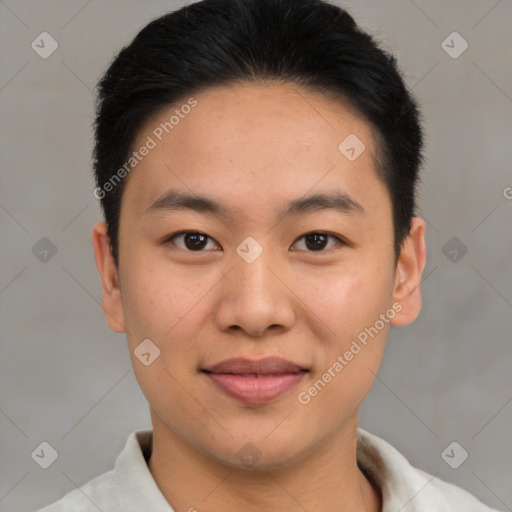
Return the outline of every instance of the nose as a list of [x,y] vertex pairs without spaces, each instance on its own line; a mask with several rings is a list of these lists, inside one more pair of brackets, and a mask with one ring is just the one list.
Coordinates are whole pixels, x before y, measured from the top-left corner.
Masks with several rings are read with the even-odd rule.
[[225,276],[218,288],[219,297],[215,313],[215,319],[218,329],[225,331],[241,330],[251,337],[262,337],[267,330],[284,331],[290,329],[295,321],[294,294],[288,287],[284,273],[276,263],[269,251],[264,250],[256,260],[249,263],[236,253],[233,258],[233,267]]

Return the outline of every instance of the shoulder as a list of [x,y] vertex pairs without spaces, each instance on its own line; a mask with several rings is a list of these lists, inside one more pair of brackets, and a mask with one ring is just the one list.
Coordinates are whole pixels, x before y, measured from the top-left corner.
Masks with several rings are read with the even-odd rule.
[[171,508],[160,491],[149,470],[146,462],[152,449],[152,429],[132,432],[128,437],[124,448],[117,457],[113,469],[96,477],[80,487],[73,490],[56,502],[36,511],[39,512],[95,512],[99,510],[107,512],[118,512],[130,510],[144,510],[150,502],[153,512],[173,512]]
[[358,429],[358,444],[357,453],[358,463],[361,468],[380,490],[383,498],[383,512],[394,510],[402,510],[406,512],[422,512],[426,510],[434,510],[438,512],[497,512],[484,504],[466,490],[438,478],[412,466],[402,454],[387,442],[380,438],[361,429]]
[[71,491],[56,502],[36,511],[39,512],[69,512],[71,509],[74,512],[96,512],[99,510],[107,510],[110,512],[116,512],[120,510],[117,498],[114,474],[114,470],[110,471],[96,477],[80,487]]
[[482,503],[477,498],[467,491],[455,485],[440,479],[417,468],[410,467],[426,482],[430,482],[431,489],[426,494],[426,498],[430,499],[444,507],[440,510],[449,510],[455,512],[498,512]]

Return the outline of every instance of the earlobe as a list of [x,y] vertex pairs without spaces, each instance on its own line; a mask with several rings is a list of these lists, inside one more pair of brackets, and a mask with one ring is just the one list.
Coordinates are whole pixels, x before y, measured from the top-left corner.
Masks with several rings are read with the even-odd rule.
[[402,248],[397,264],[393,298],[394,303],[399,303],[401,307],[399,311],[391,321],[392,325],[401,326],[408,325],[414,321],[420,313],[422,304],[421,299],[420,283],[426,260],[425,235],[426,224],[424,220],[418,217],[413,218],[411,229],[409,235],[404,242]]
[[99,222],[93,227],[92,236],[92,240],[94,248],[96,265],[102,282],[102,298],[101,303],[107,323],[108,327],[119,334],[125,332],[124,316],[119,285],[119,279],[118,270],[114,262],[111,250],[109,238],[107,232],[107,226],[105,222]]

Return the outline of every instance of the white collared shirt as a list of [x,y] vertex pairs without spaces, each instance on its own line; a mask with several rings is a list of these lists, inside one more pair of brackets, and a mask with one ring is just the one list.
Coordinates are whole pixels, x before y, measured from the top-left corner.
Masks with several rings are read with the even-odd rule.
[[[358,429],[357,458],[358,464],[372,482],[380,489],[383,500],[382,512],[498,512],[486,506],[465,490],[436,478],[412,466],[398,451],[385,441],[361,429]],[[91,480],[79,488],[72,491],[56,502],[38,511],[39,512],[175,512],[158,487],[147,465],[152,447],[152,430],[140,430],[131,433],[128,438],[125,447],[116,459],[114,469]]]

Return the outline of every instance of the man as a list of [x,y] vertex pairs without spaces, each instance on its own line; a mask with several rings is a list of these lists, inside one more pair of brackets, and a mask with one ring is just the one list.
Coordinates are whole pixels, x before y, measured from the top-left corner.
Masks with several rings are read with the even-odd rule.
[[406,89],[393,57],[379,48],[345,10],[320,0],[202,0],[151,22],[116,57],[99,84],[95,155],[96,197],[100,199],[106,219],[92,229],[96,260],[103,287],[102,303],[109,328],[126,334],[135,375],[150,405],[153,430],[132,432],[112,471],[98,477],[42,511],[166,511],[411,511],[462,512],[491,510],[467,492],[410,466],[405,458],[384,441],[358,428],[359,408],[375,380],[382,358],[389,325],[404,326],[414,321],[421,309],[420,282],[425,263],[425,221],[416,215],[416,187],[422,159],[423,137],[416,102]]

